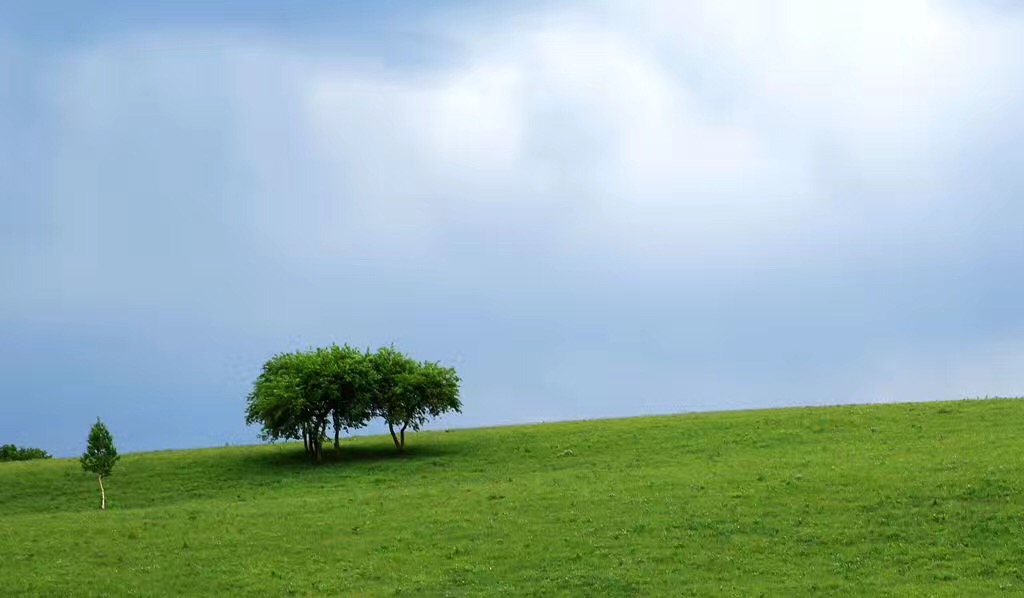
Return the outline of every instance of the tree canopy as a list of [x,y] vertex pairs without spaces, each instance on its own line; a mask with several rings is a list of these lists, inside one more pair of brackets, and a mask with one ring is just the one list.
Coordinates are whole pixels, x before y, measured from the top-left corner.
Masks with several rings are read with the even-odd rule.
[[429,419],[450,412],[460,412],[459,379],[454,369],[432,362],[419,362],[389,346],[372,353],[347,346],[332,345],[328,347],[275,355],[265,363],[248,396],[246,414],[246,423],[261,425],[263,439],[302,439],[307,454],[318,460],[323,460],[323,445],[329,425],[333,428],[334,446],[338,448],[341,431],[365,427],[373,418],[381,418],[387,424],[397,450],[404,451],[406,429],[419,430]]

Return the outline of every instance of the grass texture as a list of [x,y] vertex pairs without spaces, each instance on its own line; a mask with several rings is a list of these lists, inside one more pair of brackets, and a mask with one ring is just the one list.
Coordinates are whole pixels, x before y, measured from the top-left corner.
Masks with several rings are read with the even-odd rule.
[[422,433],[410,436],[408,453],[399,457],[387,436],[349,439],[322,466],[306,462],[300,445],[272,445],[128,454],[106,482],[111,509],[101,513],[97,483],[71,459],[0,464],[0,594],[7,596],[228,595],[613,596],[989,595],[1024,591],[1024,435],[1024,400],[996,400],[788,409],[667,416]]

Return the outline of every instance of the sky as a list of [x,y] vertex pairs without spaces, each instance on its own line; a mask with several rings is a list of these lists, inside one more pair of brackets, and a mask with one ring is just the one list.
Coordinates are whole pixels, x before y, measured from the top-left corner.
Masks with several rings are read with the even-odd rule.
[[366,348],[393,344],[415,357],[455,365],[463,379],[463,413],[434,423],[441,428],[728,409],[1024,395],[1024,113],[1024,11],[1009,1],[605,0],[590,2],[356,2],[237,0],[174,2],[0,1],[0,443],[37,446],[64,457],[82,452],[91,422],[102,416],[123,452],[257,442],[257,431],[243,424],[244,399],[263,362],[274,353],[343,342]]

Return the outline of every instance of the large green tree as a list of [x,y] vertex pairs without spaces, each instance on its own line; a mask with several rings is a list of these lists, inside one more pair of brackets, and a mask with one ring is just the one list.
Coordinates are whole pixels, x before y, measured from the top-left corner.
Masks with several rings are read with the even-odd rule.
[[364,427],[373,417],[381,417],[386,423],[397,448],[401,451],[405,446],[405,433],[408,429],[417,430],[432,417],[461,409],[459,398],[459,379],[454,370],[435,363],[420,363],[389,346],[372,353],[345,346],[332,345],[328,347],[275,355],[266,362],[248,397],[246,423],[262,425],[261,436],[265,439],[302,439],[306,452],[318,461],[323,459],[323,446],[329,424],[333,426],[335,448],[340,448],[341,431]]
[[342,346],[333,345],[322,351],[326,353],[324,365],[325,375],[334,391],[330,397],[331,414],[334,436],[334,448],[340,448],[340,434],[342,430],[350,430],[364,427],[373,415],[371,402],[373,390],[376,385],[376,375],[364,352],[348,345]]
[[[372,406],[374,414],[380,417],[386,422],[393,441],[399,450],[404,450],[404,423],[409,401],[409,382],[419,366],[417,362],[392,347],[383,347],[367,357],[375,376],[375,384],[372,395]],[[400,426],[400,432],[396,433],[396,426]]]
[[107,505],[105,490],[103,483],[103,479],[111,475],[113,468],[120,459],[113,441],[113,436],[98,417],[89,434],[87,449],[80,459],[81,465],[84,471],[97,475],[101,492],[101,510],[105,510]]
[[453,368],[444,367],[434,362],[419,363],[390,347],[379,350],[373,357],[372,363],[378,375],[378,384],[374,404],[375,413],[387,423],[390,434],[397,449],[404,452],[406,439],[406,430],[411,429],[416,431],[431,418],[450,412],[461,412],[459,393],[460,379]]
[[317,356],[304,352],[277,354],[266,362],[248,398],[246,420],[248,424],[260,423],[262,427],[261,436],[265,439],[302,439],[307,452],[318,459],[322,458],[322,442],[330,409],[324,398],[324,382],[317,374]]
[[340,448],[340,432],[365,426],[372,416],[370,392],[374,385],[375,375],[363,352],[347,345],[343,346],[333,345],[329,347],[276,355],[266,362],[248,397],[246,420],[249,424],[261,423],[263,439],[302,439],[307,453],[317,460],[323,460],[323,444],[329,425],[333,424],[334,448]]
[[294,365],[297,358],[296,354],[279,354],[272,357],[265,363],[248,396],[246,415],[247,424],[261,423],[261,437],[266,440],[289,439],[302,439],[302,427],[298,402],[300,394],[297,369]]

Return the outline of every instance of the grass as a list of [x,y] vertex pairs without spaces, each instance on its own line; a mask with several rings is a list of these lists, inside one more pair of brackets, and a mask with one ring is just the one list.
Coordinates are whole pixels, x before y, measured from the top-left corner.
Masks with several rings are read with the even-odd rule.
[[0,464],[0,594],[7,596],[214,595],[733,595],[737,596],[862,595],[984,595],[1024,591],[1023,400],[986,400],[940,403],[769,410],[568,423],[415,434],[406,457],[396,456],[388,438],[361,438],[345,442],[341,453],[320,467],[305,463],[300,445],[239,447],[126,455],[107,484],[112,510],[99,512],[97,484],[72,459]]

